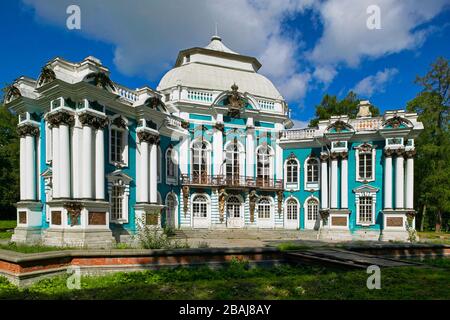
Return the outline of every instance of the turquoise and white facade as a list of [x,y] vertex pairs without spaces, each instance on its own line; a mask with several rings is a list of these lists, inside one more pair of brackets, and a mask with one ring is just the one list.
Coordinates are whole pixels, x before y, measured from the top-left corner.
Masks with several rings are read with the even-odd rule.
[[5,96],[5,103],[19,117],[21,190],[14,241],[25,242],[39,240],[49,245],[105,246],[120,241],[128,241],[140,223],[177,229],[216,228],[255,228],[317,230],[319,239],[331,240],[370,239],[375,240],[408,239],[408,230],[414,230],[413,183],[414,139],[423,128],[416,115],[400,110],[387,112],[381,117],[371,117],[368,101],[362,102],[356,120],[341,116],[320,122],[317,128],[293,129],[286,102],[273,84],[258,72],[261,65],[256,58],[240,55],[227,48],[218,36],[214,36],[206,48],[191,48],[180,52],[174,68],[164,75],[155,91],[147,86],[133,90],[109,80],[109,70],[97,59],[91,56],[76,64],[57,57],[46,64],[37,80],[25,77],[16,80]]

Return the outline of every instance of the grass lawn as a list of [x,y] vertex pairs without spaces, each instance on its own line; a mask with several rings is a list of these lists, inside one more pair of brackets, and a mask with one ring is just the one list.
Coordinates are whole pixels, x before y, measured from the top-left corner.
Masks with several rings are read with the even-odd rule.
[[51,251],[68,250],[76,249],[77,248],[66,247],[58,247],[46,246],[37,244],[33,245],[10,243],[12,242],[5,244],[0,244],[0,249],[14,251],[24,253],[35,253]]
[[0,220],[0,239],[10,239],[13,233],[12,231],[8,231],[6,230],[14,229],[16,226],[16,220]]
[[364,271],[346,271],[304,266],[300,267],[285,265],[267,268],[251,268],[244,262],[234,262],[227,266],[219,269],[211,269],[207,267],[164,269],[143,272],[121,273],[95,277],[81,277],[81,290],[69,290],[66,286],[66,276],[43,280],[26,289],[19,289],[0,277],[0,298],[7,299],[229,299],[233,300],[240,299],[450,299],[450,266],[449,259],[439,263],[439,268],[431,266],[381,269],[381,290],[369,290],[366,286],[368,274]]
[[417,232],[418,235],[421,242],[427,242],[445,244],[450,244],[450,232],[438,232],[438,233],[431,231],[427,231],[425,232]]

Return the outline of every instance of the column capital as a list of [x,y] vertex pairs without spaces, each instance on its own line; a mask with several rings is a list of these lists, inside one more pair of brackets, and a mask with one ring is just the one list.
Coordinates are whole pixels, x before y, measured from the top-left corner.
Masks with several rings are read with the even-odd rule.
[[413,150],[408,150],[404,152],[406,153],[404,153],[406,158],[408,159],[410,158],[414,158],[415,154],[416,156],[416,152],[413,148]]
[[329,154],[331,160],[337,160],[339,157],[339,153],[335,152],[331,152],[330,155]]
[[390,157],[394,154],[394,150],[389,148],[385,149],[384,148],[384,153],[385,157]]
[[53,113],[47,115],[46,120],[50,125],[52,127],[56,127],[62,124],[68,125],[69,126],[73,126],[75,122],[75,120],[74,115],[64,110],[58,110],[57,112]]
[[399,157],[403,157],[405,154],[405,150],[403,149],[396,149],[395,152],[396,156]]
[[24,124],[17,127],[17,132],[19,136],[19,137],[32,136],[38,136],[40,131],[38,127],[34,125],[30,124]]
[[160,140],[160,137],[157,135],[153,133],[146,131],[142,131],[144,130],[140,131],[137,134],[138,137],[141,142],[147,142],[150,144],[159,144]]
[[222,131],[223,133],[224,129],[224,123],[222,122],[217,122],[214,124],[214,128],[219,131]]
[[343,152],[339,155],[341,155],[341,159],[343,160],[347,160],[348,158],[348,152]]
[[322,162],[326,162],[329,158],[330,157],[328,153],[322,152],[320,155],[320,159]]
[[96,129],[101,129],[105,128],[108,123],[109,122],[107,117],[102,117],[88,113],[81,113],[78,118],[83,126],[88,126],[92,127]]

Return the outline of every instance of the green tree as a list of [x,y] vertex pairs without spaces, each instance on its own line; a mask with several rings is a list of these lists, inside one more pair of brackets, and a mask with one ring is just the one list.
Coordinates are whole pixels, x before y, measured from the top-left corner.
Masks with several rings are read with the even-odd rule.
[[421,209],[422,222],[420,228],[422,229],[425,222],[425,212],[429,213],[429,221],[435,224],[435,231],[439,232],[443,226],[447,229],[450,207],[450,157],[449,104],[450,71],[448,59],[440,57],[434,62],[426,75],[422,77],[417,76],[415,82],[423,87],[422,91],[412,100],[407,105],[407,111],[418,112],[418,120],[423,123],[424,129],[415,142],[417,153],[415,164],[415,198],[417,203],[416,207]]
[[[321,103],[315,107],[315,118],[310,120],[309,127],[316,127],[319,121],[328,119],[332,116],[341,115],[347,115],[351,118],[356,118],[358,111],[358,105],[360,100],[354,92],[350,91],[344,99],[340,100],[334,95],[330,95],[326,94],[322,99]],[[377,116],[380,114],[378,108],[372,105],[370,108],[373,116]]]
[[17,121],[17,117],[11,114],[4,105],[0,105],[0,219],[13,217],[15,212],[14,204],[19,200],[19,194],[20,190],[19,183],[19,139],[16,131]]

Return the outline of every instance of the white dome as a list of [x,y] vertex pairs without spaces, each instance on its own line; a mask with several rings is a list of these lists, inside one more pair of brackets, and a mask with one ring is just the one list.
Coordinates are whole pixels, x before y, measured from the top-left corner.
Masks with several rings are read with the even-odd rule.
[[271,99],[282,100],[283,98],[271,81],[262,75],[256,72],[261,65],[256,58],[240,55],[232,51],[224,45],[219,36],[214,36],[211,40],[210,44],[204,48],[194,48],[182,51],[180,53],[177,60],[176,66],[165,74],[160,81],[157,89],[162,91],[179,85],[199,89],[224,91],[229,90],[234,83],[239,86],[239,92],[247,92],[253,95]]

